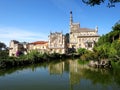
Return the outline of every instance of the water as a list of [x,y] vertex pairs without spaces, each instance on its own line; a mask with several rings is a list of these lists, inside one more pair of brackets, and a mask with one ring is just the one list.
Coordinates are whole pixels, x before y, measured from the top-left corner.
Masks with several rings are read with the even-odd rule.
[[108,70],[100,69],[96,69],[90,68],[86,65],[80,65],[77,60],[68,60],[64,61],[54,62],[39,64],[22,67],[17,68],[13,68],[6,70],[0,70],[0,90],[120,90],[120,76],[119,69]]

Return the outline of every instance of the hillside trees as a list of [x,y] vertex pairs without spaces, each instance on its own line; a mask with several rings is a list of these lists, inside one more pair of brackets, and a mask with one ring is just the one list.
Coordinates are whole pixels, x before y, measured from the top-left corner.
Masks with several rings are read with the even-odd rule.
[[119,59],[120,55],[120,23],[118,23],[114,25],[112,29],[112,31],[107,34],[100,37],[96,45],[93,50],[95,51],[93,52],[97,52],[100,58],[115,58]]

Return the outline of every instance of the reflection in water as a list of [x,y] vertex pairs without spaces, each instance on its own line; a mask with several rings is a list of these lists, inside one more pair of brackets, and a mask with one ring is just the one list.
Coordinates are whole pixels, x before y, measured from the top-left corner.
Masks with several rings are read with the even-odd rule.
[[[35,86],[38,85],[37,87],[39,87],[38,90],[42,89],[46,90],[50,90],[52,89],[56,90],[57,87],[58,89],[59,90],[79,90],[77,89],[86,90],[94,90],[92,89],[99,90],[119,90],[120,88],[120,76],[119,69],[116,68],[111,70],[101,69],[97,69],[91,68],[86,65],[80,65],[78,62],[78,60],[67,60],[65,61],[57,62],[45,63],[41,64],[33,65],[28,66],[19,68],[14,68],[7,70],[1,70],[0,73],[0,80],[1,80],[4,78],[8,78],[8,75],[17,75],[21,76],[21,73],[26,72],[24,73],[28,73],[24,75],[28,75],[29,76],[23,76],[29,78],[25,81],[27,83],[28,83],[27,80],[29,81],[30,78],[31,81],[31,77],[34,82],[35,80],[34,84]],[[0,90],[2,90],[3,89],[1,85],[5,86],[6,84],[7,83],[3,84],[4,80],[3,82],[0,81]],[[19,76],[16,81],[17,82],[19,86],[19,78],[20,80]],[[32,86],[29,86],[29,90],[32,90],[31,87]],[[43,82],[49,82],[48,84]],[[25,87],[28,88],[27,84]],[[39,81],[39,78],[43,78],[41,79]],[[63,77],[59,77],[59,75],[61,76]],[[55,89],[53,88],[54,86],[55,88]],[[12,90],[14,88],[10,89]],[[47,87],[49,88],[44,88]],[[12,83],[14,83],[13,81]],[[18,90],[17,88],[16,90]],[[2,77],[3,75],[3,78]]]
[[[119,90],[120,88],[120,81],[119,83],[120,79],[120,76],[119,69],[108,70],[104,69],[98,69],[90,68],[86,65],[80,65],[77,63],[77,59],[76,61],[70,61],[70,80],[71,86],[73,86],[80,83],[81,85],[82,87],[82,85],[84,82],[84,81],[86,82],[88,86],[96,88],[97,85],[97,89],[100,89],[102,86],[102,89]],[[118,74],[115,74],[116,73]],[[87,81],[88,80],[90,81]],[[90,85],[91,84],[93,85]]]
[[91,68],[87,65],[80,65],[77,60],[68,60],[66,64],[66,62],[62,62],[55,64],[50,64],[48,68],[49,68],[50,75],[51,74],[58,74],[56,75],[60,74],[60,75],[67,69],[65,68],[67,64],[67,67],[69,63],[69,71],[70,89],[73,90],[74,88],[74,86],[77,87],[76,85],[82,86],[78,88],[84,89],[89,87],[84,86],[86,87],[82,88],[84,87],[81,85],[85,84],[85,85],[87,84],[90,88],[91,86],[96,89],[100,89],[101,90],[101,87],[106,90],[107,89],[111,89],[111,90],[115,89],[116,90],[120,89],[120,75],[119,73],[115,75],[113,75],[117,72],[115,71],[119,72],[119,69],[118,71],[115,69],[116,70],[112,69],[114,70],[99,69]]
[[52,74],[58,74],[62,75],[64,71],[64,62],[61,62],[56,64],[54,63],[55,64],[50,64],[48,65],[48,69],[51,75]]

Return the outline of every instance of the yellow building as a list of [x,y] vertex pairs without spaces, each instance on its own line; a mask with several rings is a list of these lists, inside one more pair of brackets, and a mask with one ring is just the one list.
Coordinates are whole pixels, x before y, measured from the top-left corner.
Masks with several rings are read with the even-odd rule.
[[73,21],[72,12],[70,12],[70,28],[69,43],[69,48],[74,48],[76,50],[79,48],[84,48],[89,50],[93,50],[92,49],[94,46],[95,42],[97,42],[99,37],[98,32],[98,27],[94,28],[96,29],[82,28],[80,27],[80,23],[74,23]]
[[46,52],[47,54],[48,50],[48,42],[46,41],[37,41],[35,42],[29,43],[29,51],[36,50],[42,53],[45,53]]

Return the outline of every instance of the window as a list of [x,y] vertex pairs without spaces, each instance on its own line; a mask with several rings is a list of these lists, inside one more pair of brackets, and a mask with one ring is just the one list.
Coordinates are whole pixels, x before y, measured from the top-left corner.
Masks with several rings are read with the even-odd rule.
[[72,48],[75,48],[75,45],[72,45]]
[[88,48],[91,48],[92,46],[92,42],[88,42]]

